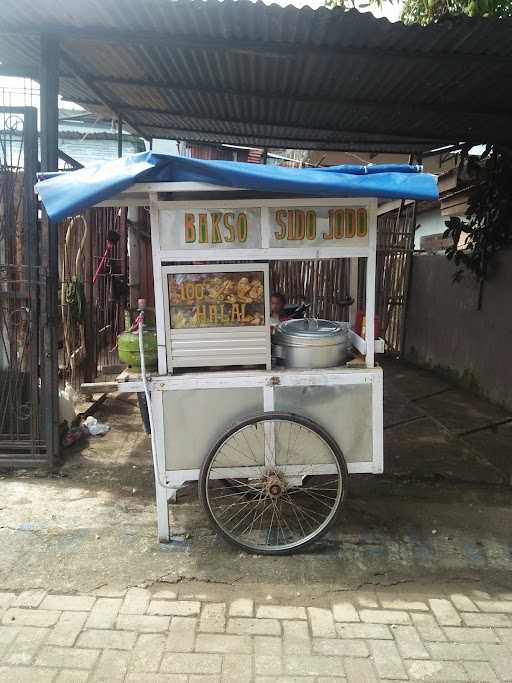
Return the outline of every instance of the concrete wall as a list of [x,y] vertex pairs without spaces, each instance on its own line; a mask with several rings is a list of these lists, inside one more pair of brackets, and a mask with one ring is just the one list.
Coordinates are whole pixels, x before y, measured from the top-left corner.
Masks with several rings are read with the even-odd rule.
[[460,283],[452,283],[455,267],[441,254],[414,254],[406,326],[405,352],[404,357],[411,362],[447,372],[455,379],[493,401],[512,410],[512,249],[500,255],[496,275],[484,284],[481,310],[477,310],[479,289],[471,275],[467,274]]

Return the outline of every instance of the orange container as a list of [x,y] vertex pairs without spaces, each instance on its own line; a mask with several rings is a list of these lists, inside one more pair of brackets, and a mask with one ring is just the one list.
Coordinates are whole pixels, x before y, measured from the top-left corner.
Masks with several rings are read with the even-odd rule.
[[[358,310],[356,313],[356,317],[354,327],[354,332],[361,337],[365,339],[366,327],[366,318],[364,310]],[[380,317],[377,315],[375,315],[374,320],[374,337],[376,338],[380,337]]]

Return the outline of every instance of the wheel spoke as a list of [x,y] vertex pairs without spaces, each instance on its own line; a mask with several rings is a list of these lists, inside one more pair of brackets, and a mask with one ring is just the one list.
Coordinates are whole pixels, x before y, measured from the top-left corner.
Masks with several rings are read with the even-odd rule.
[[323,519],[320,515],[320,518],[316,516],[316,513],[313,513],[310,509],[306,510],[303,506],[298,505],[293,502],[288,497],[288,501],[290,505],[294,506],[303,514],[314,520],[317,524],[322,523]]
[[[273,504],[269,503],[258,516],[255,520],[256,521],[260,520],[260,532],[261,530],[261,529],[263,517],[266,511],[270,509],[272,505]],[[267,499],[264,499],[264,501],[265,503]]]
[[237,508],[232,516],[227,519],[224,518],[224,515],[229,512],[230,512],[234,504],[228,505],[222,512],[219,518],[223,523],[227,525],[234,518],[249,505],[251,504],[251,501],[246,501],[242,503],[242,508]]
[[[330,510],[332,508],[332,504],[330,505],[329,505],[323,500],[319,497],[311,493],[306,491],[304,494],[310,497],[317,502],[325,507]],[[335,499],[331,498],[326,498],[329,500],[333,503]]]
[[256,458],[253,457],[251,461],[251,458],[249,456],[233,446],[231,443],[226,442],[223,446],[222,448],[227,447],[231,448],[231,449],[242,457],[247,459],[250,463],[252,461],[256,466],[260,466]]
[[[309,486],[303,487],[304,486],[299,487],[302,489],[304,488],[310,490],[334,490],[338,491],[338,487],[334,488],[326,488],[326,486],[333,483],[338,483],[339,485],[339,479],[335,479],[328,482],[323,483],[319,483],[315,486]],[[301,475],[296,475],[299,476],[303,476]],[[295,490],[299,490],[297,489],[292,489]],[[313,476],[317,476],[319,475],[315,475]]]
[[245,430],[244,428],[241,432],[254,460],[254,462],[258,463],[257,462],[257,459],[250,445],[245,432]]
[[[245,483],[238,479],[234,479],[234,478],[230,476],[228,480],[235,482],[241,486],[242,487],[259,492],[259,489],[247,483]],[[218,470],[212,468],[212,472],[218,471]],[[231,468],[229,469],[233,469],[235,468]]]
[[272,498],[271,500],[272,512],[272,516],[267,536],[267,540],[266,544],[269,545],[269,542],[272,529],[272,526],[275,514],[275,504]]
[[256,520],[256,515],[258,511],[258,507],[263,500],[263,488],[262,491],[259,496],[257,501],[255,501],[254,509],[255,507],[253,518],[249,526],[244,529],[241,533],[242,536],[244,536],[248,528],[248,534],[250,535],[251,532],[253,527]]
[[[276,509],[276,513],[282,529],[286,526],[290,534],[290,540],[293,540],[294,535],[288,524],[286,520],[286,516],[282,508],[282,497],[279,502],[275,501]],[[282,532],[283,539],[286,544],[286,538],[283,531]]]
[[[251,510],[248,510],[250,511],[246,513],[243,518],[240,519],[234,527],[232,527],[231,531],[234,532],[245,519],[251,514]],[[252,505],[252,500],[251,503]]]
[[285,497],[285,501],[289,506],[292,510],[296,516],[298,520],[302,519],[307,528],[305,534],[305,535],[309,535],[317,527],[317,523],[313,524],[308,516],[305,515],[303,510],[299,507],[293,504],[289,498]]
[[[311,496],[312,497],[317,497],[317,501],[319,499],[333,500],[337,497],[335,495],[329,494],[324,493],[324,489],[313,489],[306,487],[297,487],[289,490],[290,495],[293,494],[298,495],[302,494]],[[328,489],[337,492],[339,489]]]

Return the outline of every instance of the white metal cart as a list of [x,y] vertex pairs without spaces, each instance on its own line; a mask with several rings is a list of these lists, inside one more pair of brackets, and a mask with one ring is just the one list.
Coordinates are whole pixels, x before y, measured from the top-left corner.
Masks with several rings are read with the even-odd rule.
[[[363,357],[360,367],[345,366],[314,370],[271,367],[270,348],[268,260],[351,258],[351,281],[354,293],[357,287],[357,259],[364,259],[366,270],[365,320],[374,321],[377,199],[319,198],[248,198],[248,193],[196,183],[156,183],[136,186],[136,195],[129,191],[107,204],[150,205],[159,372],[149,380],[155,435],[156,463],[161,476],[156,477],[158,536],[163,543],[171,540],[168,505],[184,482],[199,481],[199,494],[215,526],[231,541],[249,551],[273,554],[291,552],[312,542],[328,528],[342,507],[349,473],[381,473],[383,469],[382,370],[374,364],[376,345],[382,350],[382,340],[375,340],[373,324],[366,325],[365,339],[351,332],[353,346]],[[139,378],[118,384],[120,392],[142,392],[143,386]],[[261,295],[253,307],[248,286]],[[242,315],[240,298],[247,304]]]

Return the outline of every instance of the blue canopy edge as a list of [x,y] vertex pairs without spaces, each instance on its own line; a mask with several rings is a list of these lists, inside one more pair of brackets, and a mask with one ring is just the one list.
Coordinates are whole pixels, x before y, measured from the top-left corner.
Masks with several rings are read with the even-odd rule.
[[108,199],[138,183],[155,182],[201,182],[262,192],[331,197],[373,197],[395,199],[434,200],[438,198],[437,180],[435,176],[421,172],[421,166],[403,164],[361,165],[342,165],[323,168],[306,168],[302,169],[226,161],[209,161],[158,154],[148,151],[97,164],[74,171],[48,175],[37,184],[36,188],[51,220],[60,220]]

